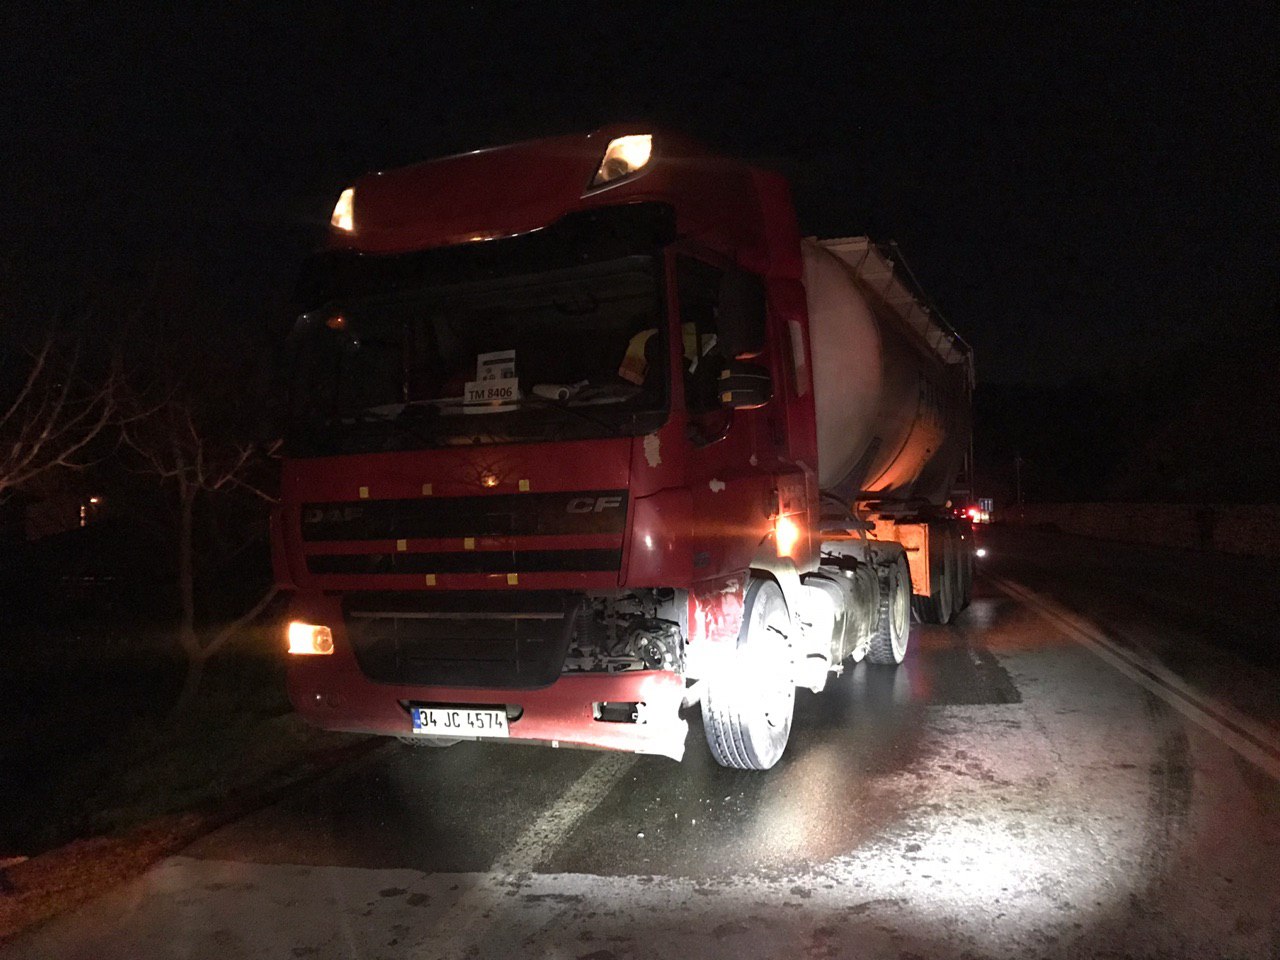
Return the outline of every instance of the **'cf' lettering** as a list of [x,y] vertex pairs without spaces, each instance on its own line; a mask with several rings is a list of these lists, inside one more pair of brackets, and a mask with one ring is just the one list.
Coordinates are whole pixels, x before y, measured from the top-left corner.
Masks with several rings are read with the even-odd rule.
[[616,509],[621,507],[622,500],[621,496],[615,495],[596,498],[585,497],[573,498],[567,504],[566,511],[570,513],[588,513],[592,512],[599,513],[609,509]]

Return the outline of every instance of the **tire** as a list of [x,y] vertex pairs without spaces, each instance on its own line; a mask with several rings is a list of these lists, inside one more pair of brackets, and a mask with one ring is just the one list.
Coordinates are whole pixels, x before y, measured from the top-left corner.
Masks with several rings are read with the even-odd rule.
[[943,538],[940,553],[941,562],[937,577],[930,579],[937,588],[933,595],[926,597],[912,597],[912,607],[921,622],[944,625],[950,622],[956,612],[960,609],[958,587],[956,538],[951,526],[932,526],[931,535]]
[[939,610],[940,618],[938,622],[942,624],[949,624],[960,609],[960,583],[958,563],[959,555],[957,534],[952,524],[942,528],[944,541],[942,577],[943,595]]
[[917,620],[922,623],[934,624],[938,623],[938,608],[934,597],[928,597],[913,595],[911,601],[911,606]]
[[710,680],[700,702],[706,740],[713,758],[722,766],[735,769],[768,770],[781,758],[789,739],[795,699],[794,673],[790,635],[792,625],[782,592],[775,580],[753,579],[747,590],[737,648],[728,669]]
[[972,534],[966,537],[957,538],[957,578],[959,582],[955,612],[959,613],[970,605],[972,597],[973,563]]
[[867,655],[870,664],[895,665],[901,663],[905,656],[909,642],[911,601],[911,587],[910,574],[905,555],[899,554],[889,565],[879,571],[879,590],[880,596],[876,626]]

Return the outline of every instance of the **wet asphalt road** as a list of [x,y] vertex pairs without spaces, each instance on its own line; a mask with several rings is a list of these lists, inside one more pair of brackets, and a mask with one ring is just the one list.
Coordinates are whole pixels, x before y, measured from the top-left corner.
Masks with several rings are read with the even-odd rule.
[[857,666],[819,696],[801,693],[789,754],[766,774],[726,771],[712,764],[694,721],[685,761],[483,744],[439,750],[390,745],[321,784],[218,831],[114,892],[19,939],[4,955],[15,958],[336,958],[533,957],[620,960],[627,958],[1280,957],[1280,596],[1277,564],[1101,544],[1046,534],[992,530],[974,605],[947,628],[915,625],[909,661],[896,671]]

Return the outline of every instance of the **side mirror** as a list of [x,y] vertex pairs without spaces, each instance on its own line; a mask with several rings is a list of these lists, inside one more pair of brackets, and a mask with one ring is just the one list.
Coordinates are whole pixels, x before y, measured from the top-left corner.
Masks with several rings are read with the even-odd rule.
[[752,409],[762,406],[772,398],[772,387],[771,376],[766,368],[757,364],[742,361],[730,360],[720,374],[717,386],[721,406],[731,409]]

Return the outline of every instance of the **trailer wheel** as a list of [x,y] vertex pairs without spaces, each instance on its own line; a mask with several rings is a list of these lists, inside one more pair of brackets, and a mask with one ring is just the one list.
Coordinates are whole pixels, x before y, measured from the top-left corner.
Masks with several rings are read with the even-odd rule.
[[954,527],[950,525],[944,527],[944,543],[942,580],[943,592],[941,598],[938,624],[949,624],[957,612],[961,609],[960,594],[959,558],[958,541]]
[[956,567],[958,584],[956,595],[955,612],[959,613],[970,605],[972,597],[973,566],[972,535],[968,537],[961,538],[957,544],[957,563]]
[[912,596],[912,606],[921,622],[933,624],[948,624],[954,613],[960,609],[958,599],[957,555],[955,538],[949,525],[933,528],[942,539],[940,554],[941,568],[937,577],[931,579],[937,589],[931,596]]
[[790,634],[792,625],[781,589],[772,579],[753,579],[746,593],[743,621],[730,669],[710,680],[700,702],[706,739],[712,755],[721,766],[738,769],[768,770],[782,757],[789,738],[795,700],[794,671]]
[[874,664],[891,665],[901,663],[905,656],[909,640],[911,601],[912,597],[910,575],[905,555],[900,554],[891,564],[879,571],[879,587],[880,599],[876,626],[867,655],[868,660]]

